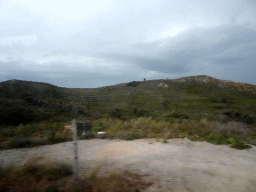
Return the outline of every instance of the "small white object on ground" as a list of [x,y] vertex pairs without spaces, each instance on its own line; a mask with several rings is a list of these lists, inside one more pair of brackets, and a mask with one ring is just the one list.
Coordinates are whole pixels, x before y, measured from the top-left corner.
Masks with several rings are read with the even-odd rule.
[[97,132],[97,134],[105,134],[107,132]]

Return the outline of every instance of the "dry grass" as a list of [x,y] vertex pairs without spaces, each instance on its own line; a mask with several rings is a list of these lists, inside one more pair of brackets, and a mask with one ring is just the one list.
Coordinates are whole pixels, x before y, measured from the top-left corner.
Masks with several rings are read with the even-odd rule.
[[[141,117],[139,118],[135,118],[128,120],[123,120],[108,118],[97,119],[93,121],[93,125],[92,132],[89,132],[79,138],[82,139],[91,139],[96,138],[107,139],[118,138],[126,140],[130,140],[142,138],[161,138],[164,140],[175,138],[184,138],[186,137],[191,140],[198,141],[204,141],[211,133],[218,134],[228,138],[235,137],[240,140],[253,144],[256,133],[252,131],[253,127],[241,122],[231,121],[224,124],[217,122],[210,122],[204,118],[199,120],[185,119],[157,120],[150,117]],[[36,129],[36,125],[19,126],[16,130],[12,129],[14,136],[10,138],[8,143],[2,138],[1,149],[8,148],[29,147],[68,141],[72,140],[72,131],[56,123],[48,124],[42,123],[38,125],[38,130]],[[15,135],[18,133],[20,134],[25,132],[28,136],[30,134],[29,127],[37,131],[30,137],[25,137],[22,135]],[[107,132],[103,135],[98,135],[95,133],[100,131]],[[7,132],[3,128],[5,134],[9,135],[12,133]],[[35,138],[32,136],[38,136]]]
[[[211,141],[215,141],[217,136],[218,142],[214,143],[223,144],[229,144],[228,139],[234,137],[239,140],[246,141],[250,142],[247,136],[250,132],[251,128],[244,123],[232,121],[223,124],[216,122],[210,122],[205,118],[198,120],[199,121],[188,119],[179,119],[170,121],[164,120],[156,120],[151,117],[140,117],[125,121],[119,120],[108,119],[97,120],[97,126],[99,125],[104,128],[104,130],[107,134],[114,134],[121,139],[127,140],[131,140],[141,138],[158,138],[159,141],[161,137],[164,143],[169,139],[176,138],[187,138],[194,141]],[[107,136],[103,138],[108,138]]]
[[137,174],[127,170],[118,173],[112,172],[108,173],[104,175],[100,174],[103,165],[96,166],[93,171],[90,175],[75,182],[72,173],[72,166],[66,164],[54,162],[39,162],[45,158],[42,157],[38,157],[31,159],[28,163],[21,167],[13,167],[4,168],[0,167],[0,191],[36,191],[43,191],[47,192],[54,191],[68,192],[75,191],[83,191],[92,192],[101,191],[108,192],[127,191],[134,190],[139,191],[139,189],[145,189],[154,183],[148,182],[144,181],[143,177],[144,175]]
[[[167,132],[170,134],[175,132],[172,127],[171,123],[163,121],[158,121],[151,118],[153,117],[144,118],[146,117],[142,117],[138,118],[134,118],[128,121],[125,121],[117,120],[111,123],[111,127],[107,128],[107,126],[104,130],[104,131],[112,133],[120,134],[126,131],[131,131],[141,133],[146,137],[164,136],[166,133]],[[170,138],[172,137],[171,135]]]
[[154,183],[152,182],[147,182],[143,180],[144,175],[134,173],[128,170],[123,170],[125,171],[118,172],[102,173],[103,167],[103,163],[96,166],[96,167],[92,173],[87,177],[86,178],[87,182],[90,181],[93,183],[93,191],[115,192],[118,191],[128,191],[137,189],[138,192],[139,190],[140,189],[145,189],[152,185]]
[[17,191],[44,191],[48,186],[62,178],[66,177],[72,174],[72,166],[62,163],[52,162],[48,162],[44,164],[37,163],[43,158],[39,157],[37,158],[31,159],[28,163],[21,167],[16,167],[12,166],[5,168],[0,168],[0,191],[8,191],[12,190]]

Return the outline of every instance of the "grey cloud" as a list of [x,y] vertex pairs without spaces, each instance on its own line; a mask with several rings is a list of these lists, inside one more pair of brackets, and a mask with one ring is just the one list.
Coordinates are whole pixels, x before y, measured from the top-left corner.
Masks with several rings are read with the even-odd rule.
[[[238,27],[234,26],[222,26],[217,28],[203,29],[198,28],[191,31],[187,31],[176,37],[166,38],[158,42],[137,44],[130,46],[131,50],[128,49],[124,50],[120,49],[120,53],[106,53],[109,57],[131,62],[144,69],[157,71],[163,73],[188,73],[193,68],[192,64],[200,63],[204,64],[209,63],[221,65],[235,65],[233,64],[243,65],[249,61],[253,61],[256,50],[252,48],[256,46],[256,31],[242,26]],[[249,46],[251,49],[244,49]],[[131,49],[136,48],[135,51]]]
[[[1,76],[4,72],[5,77],[25,78],[30,77],[34,79],[40,78],[48,82],[51,81],[60,84],[89,87],[110,83],[115,84],[124,80],[129,81],[137,79],[151,71],[158,73],[154,77],[164,76],[168,74],[177,77],[198,74],[204,74],[219,77],[239,78],[247,82],[256,82],[251,73],[255,71],[256,35],[256,27],[255,23],[256,15],[255,9],[256,5],[255,1],[236,1],[232,0],[222,1],[206,1],[196,0],[192,3],[186,0],[176,1],[162,0],[157,4],[152,0],[135,2],[125,0],[121,2],[116,1],[109,10],[80,21],[73,21],[62,18],[48,12],[37,14],[19,5],[8,10],[0,21],[1,26],[7,26],[0,29],[0,37],[32,34],[36,34],[39,41],[30,46],[19,45],[15,44],[6,46],[0,46],[0,60]],[[186,30],[173,37],[159,37],[158,35],[173,27],[185,27]],[[76,58],[92,58],[96,59],[91,63],[77,64]],[[228,70],[233,73],[225,76],[223,70]],[[71,81],[65,81],[66,77],[71,77]],[[40,60],[43,60],[41,65],[37,65]],[[239,73],[249,74],[239,76]],[[101,64],[97,69],[97,63]],[[106,63],[106,67],[101,63]]]
[[12,61],[7,62],[0,62],[0,81],[4,81],[10,79],[16,79],[32,81],[45,82],[53,84],[58,86],[65,87],[74,87],[74,83],[76,88],[89,88],[105,86],[113,84],[117,84],[114,82],[123,83],[129,81],[131,76],[133,76],[132,72],[128,71],[117,71],[109,73],[104,73],[104,70],[100,71],[90,71],[86,70],[86,66],[72,67],[73,63],[52,63],[47,66],[34,63],[27,64],[28,61]]

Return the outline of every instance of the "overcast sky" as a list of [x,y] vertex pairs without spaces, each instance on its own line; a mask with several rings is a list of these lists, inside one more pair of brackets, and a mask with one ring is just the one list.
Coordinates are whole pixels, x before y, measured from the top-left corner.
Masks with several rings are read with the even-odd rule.
[[41,1],[29,0],[0,0],[0,81],[14,79],[45,82],[62,87],[87,88],[93,88],[112,85],[134,81],[138,81],[158,79],[175,78],[198,75],[208,75],[216,78],[248,83],[256,85],[256,0],[89,0],[45,0]]

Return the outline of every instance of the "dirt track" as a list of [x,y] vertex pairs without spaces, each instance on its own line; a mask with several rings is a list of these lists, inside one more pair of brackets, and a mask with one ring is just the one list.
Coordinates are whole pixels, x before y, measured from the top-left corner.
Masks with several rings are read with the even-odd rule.
[[[114,171],[122,171],[127,170],[144,175],[144,179],[155,183],[146,191],[194,191],[198,192],[213,191],[240,191],[256,191],[256,147],[242,151],[230,148],[227,146],[220,146],[214,145],[204,142],[194,142],[183,139],[172,139],[165,143],[158,142],[154,139],[141,139],[132,141],[114,140],[103,140],[95,139],[93,140],[83,140],[79,141],[79,163],[81,170],[81,175],[88,175],[98,165],[102,165],[101,171],[102,174]],[[21,165],[25,163],[31,158],[37,156],[43,156],[49,160],[61,160],[69,163],[73,163],[74,155],[72,141],[58,144],[42,146],[29,149],[17,149],[0,151],[0,163],[5,166],[10,164]]]

